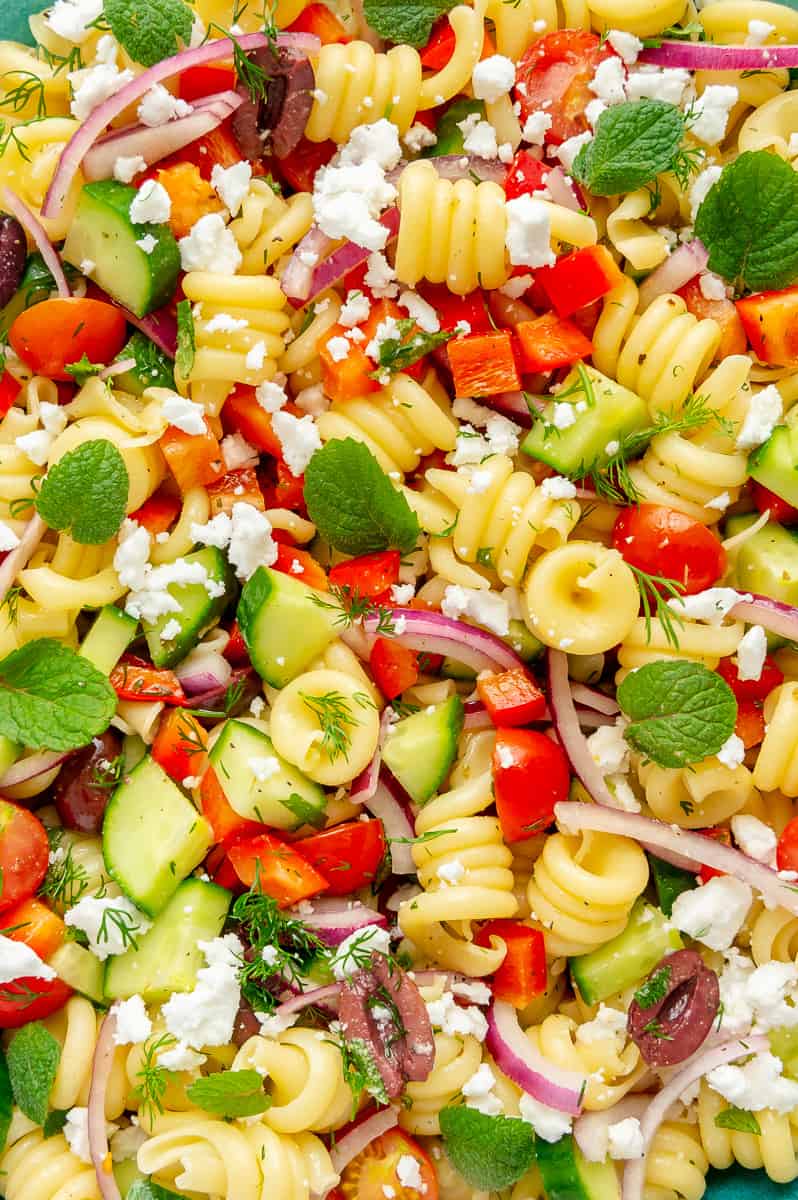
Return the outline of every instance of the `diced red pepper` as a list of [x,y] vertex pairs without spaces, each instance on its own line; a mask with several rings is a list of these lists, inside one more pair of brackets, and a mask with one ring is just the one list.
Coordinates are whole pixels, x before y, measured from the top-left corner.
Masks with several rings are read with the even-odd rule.
[[174,426],[169,426],[161,437],[159,444],[169,467],[180,489],[184,493],[198,486],[206,486],[218,480],[225,472],[220,444],[208,425],[206,417],[206,431],[202,434],[196,435],[188,434]]
[[559,316],[568,317],[579,309],[602,297],[621,283],[624,277],[608,250],[601,245],[585,247],[563,256],[553,266],[540,269],[536,275],[536,280],[543,288]]
[[[728,846],[731,846],[731,833],[729,829],[725,827],[710,827],[694,831],[704,836]],[[724,875],[724,872],[702,863],[699,873],[699,877],[702,883],[706,883],[711,878]]]
[[[238,385],[225,402],[222,412],[222,422],[226,431],[238,433],[255,448],[280,459],[282,452],[282,445],[273,430],[270,415],[258,402],[255,389],[246,385]],[[288,411],[292,411],[292,406],[288,406]],[[294,409],[294,414],[298,415],[298,410]]]
[[147,701],[158,700],[170,705],[182,705],[186,703],[186,696],[176,675],[171,670],[158,669],[131,655],[125,655],[113,669],[110,675],[110,682],[120,699],[134,701]]
[[14,1029],[32,1022],[45,1019],[62,1008],[72,994],[72,988],[59,978],[45,980],[38,977],[22,977],[2,985],[2,992],[0,996],[0,1029]]
[[378,818],[345,822],[294,843],[294,848],[321,873],[328,883],[328,896],[347,896],[360,889],[373,884],[385,855],[386,843],[382,822]]
[[178,94],[181,99],[190,102],[224,91],[235,90],[237,82],[236,73],[233,67],[217,63],[203,65],[185,68],[178,77]]
[[223,790],[213,767],[208,767],[203,776],[200,789],[200,806],[203,814],[209,823],[213,832],[215,842],[226,845],[236,838],[243,837],[253,837],[263,832],[264,826],[241,816],[232,808]]
[[160,488],[135,512],[131,514],[131,519],[146,528],[152,536],[169,530],[177,518],[182,508],[182,502],[178,496],[164,488]]
[[420,672],[419,653],[403,646],[389,638],[377,638],[372,648],[369,661],[371,670],[375,683],[386,699],[392,700],[417,682]]
[[4,371],[0,379],[0,417],[5,416],[13,405],[21,389],[21,386],[8,371]]
[[535,157],[529,150],[522,149],[516,153],[513,163],[504,183],[504,189],[508,200],[530,194],[545,187],[544,180],[551,168],[540,159]]
[[249,665],[249,654],[244,639],[237,621],[234,621],[230,631],[230,637],[222,655],[235,667],[245,667]]
[[546,709],[545,695],[525,669],[519,667],[492,674],[481,674],[477,680],[477,691],[495,726],[500,727],[521,726],[542,718]]
[[280,907],[286,907],[328,890],[329,885],[326,879],[289,844],[268,833],[261,833],[254,837],[233,842],[228,849],[229,860],[242,882],[251,888],[257,880],[261,891],[277,900]]
[[401,563],[400,551],[389,549],[353,558],[337,564],[330,569],[329,576],[330,584],[338,588],[346,590],[350,596],[357,595],[362,598],[376,599],[386,593],[390,587],[398,582]]
[[497,733],[492,765],[497,811],[505,840],[511,842],[526,840],[554,823],[554,806],[567,798],[570,784],[570,770],[568,760],[562,748],[542,733],[529,730],[500,728]]
[[234,504],[243,502],[261,511],[265,511],[266,505],[259,485],[256,470],[251,467],[242,467],[229,472],[207,488],[212,517],[222,513],[231,514]]
[[314,35],[321,41],[322,45],[337,43],[347,43],[351,40],[339,18],[323,3],[312,3],[286,28],[286,32],[293,33],[300,32]]
[[[454,31],[447,17],[443,17],[434,25],[429,39],[425,48],[420,51],[421,64],[425,70],[440,71],[450,62],[454,54],[456,46],[456,39]],[[484,37],[481,60],[495,54],[495,44],[486,29]]]
[[798,520],[798,508],[794,507],[758,482],[751,480],[750,483],[752,499],[761,514],[769,510],[771,519],[781,524],[795,524]]
[[330,590],[326,572],[310,553],[299,548],[289,546],[279,545],[277,558],[272,565],[273,569],[289,575],[318,590],[325,591]]
[[734,733],[742,739],[746,750],[758,745],[763,741],[765,734],[765,725],[764,716],[761,706],[752,700],[738,701],[738,709]]
[[490,332],[493,328],[487,307],[484,293],[478,289],[464,296],[455,295],[445,284],[431,284],[423,281],[418,289],[422,296],[436,311],[442,330],[451,331],[465,322],[469,332],[474,334]]
[[546,372],[562,367],[570,366],[590,355],[593,349],[591,341],[569,320],[557,317],[554,313],[547,313],[533,320],[519,323],[515,329],[520,345],[523,370],[531,373]]
[[208,737],[206,731],[192,714],[184,708],[173,708],[163,713],[151,751],[153,758],[173,780],[183,785],[185,779],[201,779],[208,767]]
[[475,939],[476,945],[490,947],[492,937],[502,938],[506,947],[506,955],[493,977],[492,988],[494,999],[507,1002],[517,1009],[526,1008],[535,997],[545,992],[547,984],[547,968],[544,936],[539,930],[533,929],[521,922],[509,919],[496,919],[482,926]]
[[304,496],[304,475],[294,476],[289,467],[280,459],[274,465],[274,483],[264,483],[262,489],[267,508],[282,508],[305,515],[306,511]]
[[767,656],[762,670],[759,679],[740,680],[737,664],[730,658],[721,659],[717,669],[722,678],[726,681],[734,693],[738,703],[742,701],[764,701],[770,693],[784,682],[784,675],[776,663],[771,657]]
[[275,161],[276,168],[280,175],[296,192],[312,192],[316,173],[322,166],[326,166],[338,150],[336,143],[330,140],[318,143],[312,142],[303,137],[295,149],[285,158]]
[[489,396],[520,389],[521,383],[514,353],[512,335],[506,330],[483,334],[458,337],[448,344],[449,361],[453,376],[456,397],[472,397]]
[[786,366],[798,366],[798,286],[777,291],[763,292],[736,301],[736,307],[751,346],[762,363]]

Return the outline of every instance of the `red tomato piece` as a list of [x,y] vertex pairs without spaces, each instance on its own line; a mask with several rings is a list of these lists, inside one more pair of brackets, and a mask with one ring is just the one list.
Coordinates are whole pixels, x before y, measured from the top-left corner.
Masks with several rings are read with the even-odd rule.
[[312,142],[303,137],[295,149],[284,159],[276,160],[275,165],[281,177],[296,191],[307,191],[312,192],[316,173],[320,167],[327,165],[339,148],[331,139],[320,143]]
[[311,34],[319,38],[323,45],[337,43],[348,43],[350,39],[341,21],[324,3],[311,3],[286,29],[288,33],[299,32]]
[[684,299],[689,311],[700,320],[708,318],[716,321],[720,326],[722,333],[721,341],[715,354],[715,359],[719,361],[733,354],[744,354],[747,350],[746,333],[740,316],[733,302],[728,299],[708,300],[701,291],[700,281],[697,276],[677,292]]
[[597,245],[577,250],[562,257],[551,267],[545,267],[536,272],[536,283],[542,287],[552,305],[560,317],[569,317],[578,310],[601,298],[620,284],[625,278],[605,246]]
[[586,106],[595,96],[588,88],[599,63],[614,54],[609,44],[602,45],[597,35],[581,30],[568,29],[546,34],[534,42],[517,66],[515,96],[521,107],[522,123],[546,101],[546,112],[552,117],[552,125],[546,135],[547,142],[558,144],[589,129],[585,111]]
[[174,672],[166,669],[158,669],[129,655],[125,655],[110,673],[110,682],[120,699],[136,701],[159,700],[167,704],[182,705],[186,703],[186,696]]
[[[731,845],[731,834],[729,829],[724,827],[713,827],[695,831],[701,835],[729,846]],[[724,872],[707,865],[702,865],[699,872],[699,877],[702,883],[706,883],[711,878],[724,875]]]
[[794,507],[763,485],[751,479],[750,483],[752,499],[760,513],[769,511],[771,520],[784,524],[795,524],[798,520],[798,509]]
[[536,996],[545,992],[547,984],[547,967],[544,937],[541,931],[529,927],[522,922],[509,919],[497,919],[484,924],[475,938],[476,945],[490,947],[492,937],[502,938],[506,947],[505,958],[493,976],[492,989],[495,998],[509,1003],[519,1010],[527,1007]]
[[266,503],[266,507],[271,508],[275,507],[284,508],[302,515],[306,515],[306,507],[304,497],[304,475],[294,476],[290,469],[283,461],[278,459],[274,465],[274,482],[265,484],[262,488]]
[[714,585],[724,574],[726,563],[725,550],[714,534],[698,521],[674,509],[662,505],[643,504],[621,510],[613,529],[613,545],[628,563],[642,571],[676,581],[687,595],[696,594]]
[[233,842],[228,849],[229,860],[240,879],[247,887],[253,887],[257,878],[261,891],[277,900],[280,907],[286,907],[330,889],[327,880],[292,846],[269,833],[261,833],[254,837]]
[[535,731],[515,729],[498,729],[492,764],[497,811],[505,840],[512,842],[528,839],[551,824],[555,805],[567,799],[570,781],[569,762],[562,748],[543,734]]
[[386,638],[377,638],[372,648],[369,661],[371,670],[375,683],[387,700],[392,700],[417,682],[420,672],[419,653],[398,644],[394,640]]
[[171,778],[180,783],[189,778],[202,778],[208,766],[208,735],[193,715],[185,709],[173,708],[162,715],[151,752],[153,758]]
[[205,433],[197,435],[188,434],[174,426],[169,426],[159,440],[159,444],[171,472],[182,494],[198,486],[206,486],[220,479],[224,473],[223,458],[219,441],[211,430],[205,417]]
[[45,876],[49,859],[49,845],[46,831],[41,821],[30,810],[0,798],[0,911],[4,911],[35,893]]
[[[400,1129],[393,1129],[374,1140],[344,1168],[339,1189],[345,1200],[385,1200],[386,1187],[403,1200],[438,1200],[438,1181],[432,1161],[416,1141]],[[421,1183],[420,1190],[404,1185],[397,1172],[399,1161],[408,1157],[414,1159],[418,1165]]]
[[451,331],[462,322],[466,322],[472,333],[487,333],[493,328],[487,307],[484,293],[478,289],[464,296],[457,296],[444,284],[431,284],[423,281],[418,288],[419,293],[435,308],[442,330]]
[[751,346],[759,359],[765,363],[786,366],[798,366],[798,286],[782,290],[758,293],[737,301],[736,308]]
[[798,871],[798,817],[794,817],[785,827],[778,841],[776,854],[777,866],[780,871]]
[[347,560],[332,567],[329,573],[330,584],[346,591],[350,595],[373,599],[385,593],[390,587],[398,582],[401,559],[400,551],[390,550],[372,553]]
[[745,701],[763,701],[770,693],[774,689],[783,683],[784,675],[773,659],[767,655],[759,680],[740,680],[737,665],[732,658],[722,659],[717,667],[718,672],[731,688],[738,702]]
[[55,380],[68,381],[72,378],[64,369],[86,355],[91,362],[106,364],[112,361],[125,342],[126,322],[124,314],[113,305],[100,300],[85,298],[55,298],[42,301],[25,310],[13,322],[8,334],[9,343],[22,360],[37,374]]
[[181,499],[176,495],[162,488],[157,491],[135,512],[131,514],[131,519],[146,528],[153,536],[169,530],[181,511],[182,505]]
[[37,977],[24,977],[5,984],[0,989],[0,1029],[9,1029],[16,1028],[31,1022],[45,1019],[63,1007],[72,994],[72,989],[60,979],[44,980]]
[[763,710],[756,702],[749,700],[738,701],[738,709],[734,733],[741,738],[746,750],[758,745],[763,741],[765,733],[765,724]]
[[246,503],[260,511],[265,511],[266,505],[260,488],[256,471],[253,467],[241,467],[228,472],[215,482],[209,485],[207,490],[211,506],[211,518],[222,512],[230,515],[233,507],[236,503]]
[[247,648],[239,627],[237,621],[234,621],[230,631],[230,638],[223,652],[223,656],[235,667],[245,667],[249,665],[249,656]]
[[237,81],[235,70],[230,66],[217,63],[212,63],[184,69],[178,77],[178,93],[180,98],[188,102],[194,101],[210,95],[229,90],[235,90]]
[[492,674],[481,674],[477,680],[477,691],[494,724],[499,727],[520,726],[541,718],[545,712],[546,704],[545,696],[534,680],[524,668],[519,667]]
[[309,552],[295,547],[279,545],[278,549],[277,558],[272,565],[273,569],[292,576],[297,579],[301,580],[309,586],[322,591],[329,591],[329,584],[325,571]]
[[8,371],[4,371],[0,379],[0,417],[5,416],[13,405],[21,389],[21,386]]
[[3,914],[3,935],[28,946],[45,961],[57,950],[64,941],[66,928],[62,918],[34,896],[21,902]]
[[[238,385],[225,402],[222,412],[222,422],[226,432],[240,433],[255,448],[276,458],[280,458],[282,454],[282,446],[273,430],[270,416],[258,402],[254,388],[244,385]],[[292,411],[291,405],[286,411]],[[299,410],[293,410],[296,416]]]
[[293,844],[306,861],[313,865],[328,883],[327,896],[344,896],[373,884],[385,855],[386,844],[382,822],[377,818],[366,821],[350,821],[303,839]]
[[504,182],[504,189],[508,200],[532,193],[544,187],[544,180],[551,168],[540,159],[535,157],[531,151],[522,149],[517,151],[510,170]]

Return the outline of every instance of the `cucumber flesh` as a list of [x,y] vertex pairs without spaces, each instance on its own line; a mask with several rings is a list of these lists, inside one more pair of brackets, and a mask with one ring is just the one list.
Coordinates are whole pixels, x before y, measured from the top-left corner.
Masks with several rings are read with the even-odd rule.
[[138,622],[115,605],[106,605],[100,611],[79,650],[79,654],[87,659],[103,674],[109,675],[122,655],[137,634]]
[[237,619],[253,665],[261,677],[273,687],[282,688],[302,672],[338,636],[340,611],[331,599],[288,575],[260,566],[243,587],[238,607]]
[[125,999],[138,993],[148,1002],[163,1002],[174,992],[189,992],[195,987],[197,971],[205,965],[205,957],[197,942],[212,940],[221,933],[232,895],[218,885],[192,877],[180,884],[170,900],[153,922],[152,926],[138,941],[137,948],[130,947],[124,954],[108,958],[105,972],[104,993],[107,999]]
[[[143,628],[153,664],[157,667],[172,667],[181,661],[196,645],[201,637],[219,618],[234,594],[235,581],[227,560],[220,549],[213,547],[207,547],[186,555],[182,561],[189,564],[199,564],[205,568],[209,582],[219,594],[212,597],[203,583],[182,585],[170,584],[167,589],[180,605],[180,611],[165,613],[153,623],[143,621]],[[162,640],[162,632],[170,621],[176,621],[181,629],[175,637],[167,641]]]
[[536,1162],[542,1177],[546,1200],[620,1200],[620,1185],[615,1165],[610,1161],[598,1163],[586,1161],[572,1135],[566,1135],[554,1144],[538,1138],[536,1142]]
[[456,755],[458,742],[464,720],[463,704],[458,696],[453,696],[430,711],[424,710],[399,721],[391,730],[386,739],[383,754],[383,762],[416,804],[424,803],[437,792],[448,774]]
[[[276,754],[271,740],[264,732],[242,721],[228,720],[212,749],[210,759],[218,781],[230,805],[240,816],[283,830],[295,830],[306,824],[317,826],[325,824],[326,794],[322,788]],[[252,763],[264,759],[274,759],[280,768],[266,779],[259,779]]]
[[769,522],[740,546],[737,553],[732,584],[747,592],[759,593],[792,606],[798,605],[798,538],[793,532],[774,522]]
[[103,975],[103,965],[89,950],[75,942],[66,941],[49,958],[48,963],[63,982],[95,1003],[104,1004]]
[[696,889],[696,880],[694,875],[668,863],[653,855],[649,855],[649,863],[657,894],[658,904],[664,915],[669,918],[671,916],[673,904],[679,895],[686,891]]
[[750,455],[748,465],[751,478],[770,490],[793,506],[798,506],[798,425],[788,416],[786,424],[777,426],[767,441],[755,449]]
[[683,947],[681,936],[659,909],[643,901],[638,901],[634,906],[627,925],[623,932],[596,950],[569,960],[572,979],[587,1004],[594,1005],[635,984],[649,973],[664,956]]
[[[177,243],[168,224],[134,224],[129,217],[130,206],[137,194],[137,189],[112,179],[84,185],[62,252],[63,259],[77,268],[87,259],[94,263],[93,280],[110,295],[140,317],[167,303],[173,297],[180,270],[180,255]],[[146,253],[138,244],[147,235],[156,241],[151,253]]]
[[798,1081],[798,1030],[794,1027],[781,1027],[770,1030],[768,1034],[772,1053],[782,1061],[783,1067],[783,1074]]
[[144,757],[115,790],[106,809],[103,826],[103,853],[108,872],[135,904],[149,916],[155,916],[171,898],[180,883],[202,860],[212,844],[212,832],[207,822],[158,764],[149,755]]

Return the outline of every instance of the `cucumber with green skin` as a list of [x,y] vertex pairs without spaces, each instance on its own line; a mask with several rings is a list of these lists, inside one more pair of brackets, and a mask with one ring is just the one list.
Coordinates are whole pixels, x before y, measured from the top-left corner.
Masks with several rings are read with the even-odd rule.
[[569,959],[572,980],[587,1004],[594,1005],[636,984],[646,976],[664,956],[684,947],[681,936],[659,909],[643,901],[638,901],[633,908],[626,928],[617,936],[595,950]]
[[91,628],[85,637],[78,653],[87,659],[104,674],[109,675],[126,649],[135,637],[138,629],[139,622],[114,605],[106,605],[99,612]]
[[552,1143],[537,1137],[536,1142],[536,1162],[542,1178],[546,1200],[620,1200],[620,1185],[615,1165],[610,1161],[596,1163],[587,1161],[571,1135],[567,1135]]
[[99,960],[87,949],[75,942],[65,941],[49,958],[48,963],[63,982],[96,1004],[104,1004],[103,977],[103,967]]
[[680,894],[686,891],[695,889],[697,885],[695,875],[676,867],[653,855],[648,856],[652,878],[655,885],[659,906],[665,916],[670,917],[672,912],[673,904]]
[[142,395],[145,389],[154,386],[173,389],[175,385],[173,364],[169,357],[142,332],[137,329],[116,358],[121,363],[127,360],[133,360],[135,365],[115,376],[115,388],[136,395]]
[[[295,830],[304,825],[318,826],[325,823],[326,795],[323,789],[278,755],[268,735],[244,721],[228,720],[214,744],[209,760],[221,788],[234,811],[244,818],[282,830]],[[252,760],[268,760],[275,759],[278,769],[266,779],[259,779],[251,764]]]
[[465,136],[459,124],[475,113],[484,121],[485,115],[485,107],[482,100],[463,98],[453,102],[439,120],[435,130],[437,140],[434,145],[426,148],[422,153],[422,158],[431,158],[463,154]]
[[[204,583],[180,585],[171,583],[167,589],[180,606],[180,611],[165,613],[154,622],[141,622],[153,664],[160,668],[170,668],[182,661],[197,644],[201,637],[219,618],[235,593],[235,580],[225,554],[216,547],[206,547],[185,556],[182,561],[189,564],[197,563],[205,568],[209,582],[218,595],[211,595]],[[178,622],[179,632],[167,641],[163,641],[163,631],[171,622]]]
[[341,610],[328,594],[317,592],[297,579],[267,567],[259,567],[243,587],[238,607],[237,620],[253,665],[260,676],[273,687],[282,688],[308,667],[339,634]]
[[399,721],[389,732],[383,750],[383,762],[416,804],[420,804],[430,799],[439,789],[448,774],[456,755],[458,742],[464,721],[464,711],[461,699],[455,695],[430,710],[423,710]]

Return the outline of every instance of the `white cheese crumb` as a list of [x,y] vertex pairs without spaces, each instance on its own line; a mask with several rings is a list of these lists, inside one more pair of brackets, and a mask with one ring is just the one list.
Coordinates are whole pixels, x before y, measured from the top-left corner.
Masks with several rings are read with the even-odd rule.
[[758,681],[761,677],[762,672],[767,654],[767,636],[763,626],[753,625],[746,633],[740,641],[737,648],[737,664],[738,676],[741,681]]
[[168,222],[171,210],[171,199],[169,194],[161,184],[149,178],[142,183],[130,205],[129,215],[132,223],[137,224],[151,223],[160,224]]
[[250,162],[243,161],[226,168],[217,163],[213,165],[211,176],[211,184],[219,198],[228,210],[231,216],[235,217],[248,193],[252,177],[252,168]]
[[752,903],[752,891],[748,885],[730,876],[717,876],[698,888],[683,893],[674,901],[671,919],[676,928],[715,950],[725,950],[729,948],[743,924]]
[[509,92],[515,83],[516,72],[514,62],[509,58],[500,54],[495,54],[478,62],[472,73],[472,84],[474,97],[493,104]]

